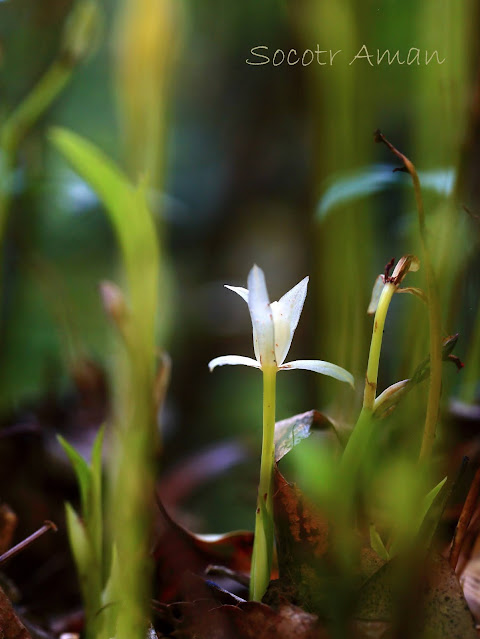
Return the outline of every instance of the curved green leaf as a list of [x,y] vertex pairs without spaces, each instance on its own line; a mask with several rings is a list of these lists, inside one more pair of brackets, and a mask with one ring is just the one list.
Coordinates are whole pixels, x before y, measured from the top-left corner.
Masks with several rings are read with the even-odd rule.
[[87,520],[90,509],[90,499],[91,481],[92,481],[90,468],[84,459],[61,435],[57,435],[57,438],[60,444],[67,455],[75,473],[80,491],[82,513]]
[[139,334],[143,332],[148,338],[154,333],[154,321],[157,305],[159,260],[156,232],[152,216],[147,205],[144,185],[137,188],[133,186],[126,175],[101,151],[95,145],[67,129],[53,128],[49,135],[51,141],[78,173],[96,192],[106,209],[119,242],[127,277],[131,304]]
[[[392,186],[407,186],[411,185],[410,177],[401,172],[394,172],[395,166],[391,165],[369,165],[340,175],[334,178],[325,189],[317,207],[317,219],[322,220],[335,208],[374,194],[383,191]],[[423,172],[419,175],[421,184],[424,189],[431,190],[442,195],[449,195],[452,191],[455,179],[455,171],[451,168],[443,168]]]

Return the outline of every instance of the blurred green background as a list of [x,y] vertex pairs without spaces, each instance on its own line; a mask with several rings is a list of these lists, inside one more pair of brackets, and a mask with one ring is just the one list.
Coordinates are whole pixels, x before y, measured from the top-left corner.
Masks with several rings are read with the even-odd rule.
[[[72,365],[86,359],[109,371],[115,345],[97,293],[99,280],[118,278],[117,251],[112,231],[95,195],[48,143],[48,127],[62,125],[88,138],[119,162],[135,181],[149,169],[151,200],[162,242],[164,273],[158,344],[169,352],[173,363],[171,383],[162,420],[166,467],[215,442],[235,438],[250,447],[252,463],[231,469],[228,480],[202,484],[194,496],[202,527],[220,529],[249,525],[256,482],[256,457],[260,445],[261,381],[258,371],[234,367],[208,372],[207,361],[221,354],[252,354],[250,319],[244,303],[222,287],[224,283],[246,286],[246,276],[254,261],[265,270],[271,299],[276,299],[309,273],[310,286],[305,309],[292,346],[291,358],[322,358],[350,369],[358,381],[356,395],[336,382],[300,371],[278,376],[278,419],[314,408],[328,408],[337,419],[349,422],[358,412],[372,324],[366,312],[374,280],[391,258],[419,251],[412,187],[406,176],[390,173],[396,164],[385,148],[374,145],[372,132],[378,128],[415,163],[426,184],[425,195],[431,246],[436,259],[445,335],[460,331],[459,355],[471,364],[468,382],[476,388],[480,343],[478,227],[479,197],[478,8],[473,1],[438,0],[232,1],[162,1],[151,16],[148,2],[131,2],[99,1],[103,17],[94,52],[74,68],[70,82],[20,143],[11,189],[8,221],[3,241],[0,319],[0,407],[6,423],[49,395],[59,402],[74,392]],[[66,21],[75,3],[67,0],[6,0],[0,3],[0,116],[4,120],[25,97],[62,49]],[[382,388],[408,375],[429,352],[425,313],[417,299],[395,298],[386,329],[379,384]],[[322,49],[343,50],[330,66],[248,65],[252,47],[302,51]],[[377,48],[405,58],[412,46],[420,49],[421,64],[350,62],[364,44],[376,58]],[[463,393],[472,401],[475,391],[463,391],[456,371],[446,371],[444,399]],[[410,408],[409,423],[422,422],[424,387]],[[437,50],[444,64],[425,64],[425,51]],[[412,285],[423,285],[422,272],[411,277]],[[249,476],[241,489],[233,476]]]

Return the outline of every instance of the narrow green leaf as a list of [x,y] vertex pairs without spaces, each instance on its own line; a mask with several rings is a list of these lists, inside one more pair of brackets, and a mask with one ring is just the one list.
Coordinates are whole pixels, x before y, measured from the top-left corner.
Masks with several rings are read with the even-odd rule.
[[419,542],[427,548],[429,547],[434,536],[442,516],[448,500],[452,493],[456,481],[450,482],[445,486],[448,477],[446,477],[430,491],[424,499],[423,504],[423,516],[419,522],[418,531]]
[[128,280],[130,300],[134,312],[142,308],[141,315],[136,317],[136,321],[147,322],[140,330],[146,329],[148,338],[153,331],[158,287],[158,247],[154,223],[146,202],[146,186],[134,187],[123,172],[101,151],[90,142],[70,131],[54,127],[50,132],[51,141],[73,167],[89,184],[97,194],[105,206],[118,239]]
[[[410,379],[402,380],[390,386],[375,399],[374,414],[376,417],[383,418],[401,401],[405,398],[408,393],[418,384],[425,380],[428,377],[430,369],[430,361],[428,356],[418,365]],[[450,356],[455,346],[458,339],[458,334],[446,337],[443,341],[442,350],[442,358],[445,362],[450,361]],[[402,288],[396,292],[402,292]]]
[[[421,508],[416,519],[411,523],[411,532],[412,538],[420,533],[426,518],[433,506],[436,498],[447,481],[447,477],[445,477],[430,491],[427,494],[422,501]],[[399,539],[395,539],[391,544],[389,552],[392,557],[398,553],[400,549]],[[430,534],[421,535],[423,538],[422,543],[424,543],[428,546],[431,540],[431,537],[435,529],[436,525],[435,526]]]
[[97,434],[95,438],[94,443],[92,448],[91,469],[92,475],[94,480],[101,477],[102,465],[102,451],[104,435],[105,427],[102,425]]
[[423,521],[438,494],[443,487],[447,480],[447,476],[445,476],[425,497],[422,504],[422,510],[419,525]]
[[[342,174],[333,178],[326,187],[317,207],[317,219],[322,220],[335,208],[349,204],[354,201],[364,198],[396,186],[412,186],[409,177],[400,172],[393,172],[394,166],[390,165],[372,165]],[[419,176],[423,188],[428,189],[441,195],[448,195],[452,190],[455,179],[455,171],[450,168],[444,168],[421,172]]]
[[385,546],[381,537],[376,528],[375,524],[371,523],[370,526],[370,543],[372,548],[378,555],[378,556],[387,561],[390,559],[390,555]]
[[103,531],[102,502],[102,450],[104,434],[104,426],[102,426],[97,433],[92,449],[91,472],[91,491],[90,495],[91,503],[91,517],[88,523],[90,533],[94,545],[95,553],[99,566],[101,566]]
[[88,577],[88,571],[90,564],[90,546],[86,530],[82,521],[77,513],[68,501],[65,505],[65,510],[67,530],[70,544],[79,576],[82,590]]
[[83,458],[61,435],[57,435],[57,438],[60,444],[67,455],[75,473],[80,491],[82,515],[87,519],[90,508],[90,494],[92,477],[90,469],[87,463]]
[[65,509],[67,530],[71,549],[74,558],[85,608],[85,617],[87,626],[86,635],[88,637],[98,636],[95,629],[97,621],[97,614],[101,607],[101,586],[98,565],[92,552],[92,548],[87,529],[77,513],[69,503],[65,503]]
[[120,565],[116,544],[112,549],[112,555],[108,581],[102,593],[102,607],[99,616],[100,631],[99,633],[100,637],[110,638],[115,636],[119,606],[119,600],[121,593],[116,593],[114,589],[115,584],[121,583],[121,576]]
[[[93,188],[107,208],[114,228],[118,235],[121,247],[129,256],[133,246],[138,240],[139,231],[146,222],[141,219],[137,219],[137,224],[131,226],[131,218],[137,213],[131,209],[134,202],[134,189],[125,174],[94,145],[73,132],[63,129],[55,128],[50,131],[50,138],[54,145],[65,157],[73,167]],[[136,218],[142,216],[140,212]]]

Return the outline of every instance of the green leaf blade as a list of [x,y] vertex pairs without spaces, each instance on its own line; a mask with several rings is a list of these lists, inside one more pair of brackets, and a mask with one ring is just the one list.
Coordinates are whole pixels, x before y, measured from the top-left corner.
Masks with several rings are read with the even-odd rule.
[[377,553],[379,557],[387,561],[391,560],[390,559],[390,555],[382,540],[380,535],[377,530],[375,524],[370,524],[370,544],[372,549]]
[[[133,310],[143,305],[143,316],[155,315],[158,280],[158,267],[159,257],[155,226],[146,201],[146,186],[135,188],[124,173],[101,151],[94,145],[80,136],[68,130],[60,128],[52,128],[49,135],[51,141],[58,151],[62,154],[75,170],[95,191],[104,205],[118,239],[127,275]],[[150,311],[146,314],[145,307]]]
[[74,470],[80,490],[81,506],[84,517],[87,519],[90,511],[90,495],[92,479],[91,471],[87,463],[84,459],[61,435],[57,435],[57,439],[65,452]]
[[91,492],[90,496],[91,502],[91,517],[89,522],[89,529],[93,544],[96,558],[99,565],[101,566],[103,534],[102,497],[102,451],[104,435],[104,426],[102,426],[97,433],[92,450],[91,473]]

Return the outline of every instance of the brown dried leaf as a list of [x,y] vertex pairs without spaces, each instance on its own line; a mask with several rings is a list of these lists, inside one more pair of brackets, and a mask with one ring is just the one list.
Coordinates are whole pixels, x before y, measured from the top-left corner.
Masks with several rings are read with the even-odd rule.
[[249,573],[253,540],[253,533],[246,531],[240,531],[216,535],[196,535],[174,521],[166,511],[163,505],[159,503],[164,525],[163,530],[154,546],[153,555],[156,564],[157,584],[157,598],[161,601],[168,602],[189,599],[187,573],[203,574],[208,565],[215,564],[221,564],[235,571]]
[[212,599],[203,599],[191,603],[171,604],[170,609],[170,622],[174,629],[172,635],[181,639],[248,639],[328,639],[328,634],[316,616],[305,612],[301,609],[285,602],[276,611],[264,604],[256,602],[248,602],[232,605],[212,606]]
[[0,636],[4,639],[31,639],[31,636],[15,613],[10,601],[1,587],[0,589]]
[[[271,604],[275,603],[283,597],[296,603],[311,612],[321,615],[329,607],[325,597],[331,588],[329,581],[332,577],[330,559],[327,555],[330,551],[330,540],[333,532],[328,521],[315,505],[310,502],[294,484],[290,484],[275,466],[274,476],[275,480],[274,509],[279,576],[279,580],[270,585],[265,601]],[[361,548],[355,572],[359,587],[384,565],[384,561],[368,546]]]
[[437,639],[475,639],[477,635],[473,619],[463,595],[462,589],[454,572],[443,557],[435,556],[413,570],[408,589],[400,591],[398,587],[400,560],[393,560],[377,571],[361,590],[356,615],[359,621],[380,622],[391,622],[396,618],[408,623],[408,614],[411,621],[416,622],[418,630],[422,632],[422,637]]
[[296,564],[298,558],[294,557],[296,549],[296,544],[301,544],[303,554],[305,543],[314,558],[320,558],[325,555],[328,545],[328,523],[318,510],[311,504],[294,484],[290,484],[275,466],[274,476],[275,480],[274,509],[275,515],[275,522],[277,531],[278,545],[282,546],[281,561],[279,555],[279,570],[286,569],[293,558]]
[[319,565],[328,550],[329,525],[322,514],[306,499],[294,484],[289,484],[277,468],[275,467],[274,511],[280,583],[285,586],[285,595],[304,606],[307,610],[318,611],[320,603],[323,599],[325,585],[324,574]]

